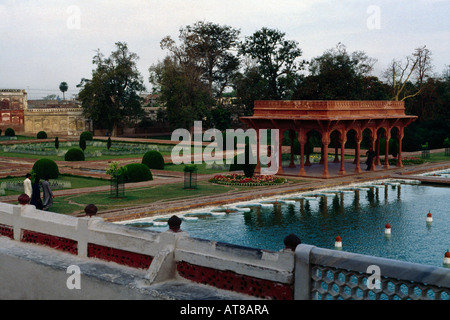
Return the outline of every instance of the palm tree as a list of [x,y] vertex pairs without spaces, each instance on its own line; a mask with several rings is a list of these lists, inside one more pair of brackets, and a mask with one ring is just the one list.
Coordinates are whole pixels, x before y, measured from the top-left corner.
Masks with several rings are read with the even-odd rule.
[[65,82],[61,82],[59,86],[60,91],[63,93],[63,100],[65,100],[65,94],[64,94],[68,89],[68,84]]

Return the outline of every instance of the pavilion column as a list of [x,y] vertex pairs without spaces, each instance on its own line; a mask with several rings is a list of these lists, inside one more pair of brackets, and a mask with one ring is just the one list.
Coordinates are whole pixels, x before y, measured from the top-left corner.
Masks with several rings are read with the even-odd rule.
[[[372,129],[371,132],[371,142],[372,150],[375,150],[375,144],[377,137],[377,131],[376,129]],[[375,159],[373,159],[372,162],[370,169],[370,171],[376,171]]]
[[303,129],[298,132],[298,140],[300,144],[300,169],[298,173],[298,175],[304,175],[306,174],[305,169],[304,159],[305,153],[305,145],[307,142],[307,136]]
[[340,136],[341,152],[341,164],[339,174],[344,175],[345,175],[345,165],[344,158],[346,138],[346,132],[344,131],[342,131]]
[[260,173],[261,173],[260,153],[260,145],[261,147],[260,140],[260,134],[258,129],[255,129],[256,133],[256,157],[257,161],[256,165],[255,170],[254,172],[259,174]]
[[362,131],[357,129],[355,137],[356,143],[355,162],[356,166],[355,169],[355,173],[359,173],[361,172],[360,161],[360,145],[362,141]]
[[388,169],[389,169],[389,142],[391,134],[391,130],[390,128],[386,128],[385,131],[385,163],[383,167],[383,168]]
[[294,162],[294,145],[295,135],[295,131],[291,130],[289,130],[290,146],[290,161],[289,168],[295,168],[296,166]]
[[330,135],[329,131],[326,131],[322,132],[322,138],[323,156],[322,156],[324,168],[322,176],[324,178],[329,178],[328,163],[328,146],[330,142]]
[[305,148],[307,148],[306,153],[306,157],[304,166],[311,166],[310,157],[310,150],[312,149],[310,143],[309,139],[307,134],[305,134],[306,141],[305,144]]
[[321,155],[320,159],[319,164],[323,164],[324,162],[324,147],[322,143],[321,148]]
[[380,156],[380,140],[381,140],[379,136],[376,141],[376,158],[374,160],[376,165],[381,165]]
[[336,140],[335,151],[335,157],[333,163],[339,163],[338,149],[337,142]]
[[283,142],[284,130],[283,132],[280,128],[279,132],[278,143],[279,141],[278,158],[278,169],[277,174],[284,174],[284,171],[282,167],[282,140]]
[[398,158],[396,166],[399,167],[403,167],[402,160],[402,142],[404,135],[404,127],[400,127],[398,131]]

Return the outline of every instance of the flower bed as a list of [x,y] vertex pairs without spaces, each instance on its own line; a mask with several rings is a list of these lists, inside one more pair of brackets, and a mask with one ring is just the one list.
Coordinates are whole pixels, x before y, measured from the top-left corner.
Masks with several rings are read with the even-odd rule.
[[283,178],[276,177],[271,175],[254,175],[251,179],[242,174],[229,174],[227,175],[217,175],[210,179],[209,178],[209,182],[220,184],[230,185],[249,186],[259,186],[281,184],[287,181]]

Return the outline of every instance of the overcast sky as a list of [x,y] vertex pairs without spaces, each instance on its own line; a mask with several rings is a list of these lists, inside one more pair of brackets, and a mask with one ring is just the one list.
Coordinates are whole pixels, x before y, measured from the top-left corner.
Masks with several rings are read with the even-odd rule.
[[78,91],[76,86],[82,78],[90,78],[93,69],[92,58],[98,49],[107,56],[114,50],[114,42],[127,42],[130,51],[137,53],[140,58],[138,66],[149,91],[151,87],[148,81],[148,68],[166,55],[159,45],[160,40],[168,34],[177,40],[179,28],[200,20],[229,26],[240,29],[242,39],[263,27],[274,28],[286,33],[286,38],[297,41],[303,52],[303,59],[309,60],[320,55],[340,42],[344,44],[349,52],[363,51],[378,61],[373,75],[379,76],[392,59],[402,59],[413,52],[415,48],[425,45],[432,53],[434,71],[439,75],[450,62],[450,0],[249,0],[95,0],[71,1],[53,0],[0,0],[0,88],[27,89],[30,99],[41,98],[49,94],[60,94],[59,82],[66,81],[70,87],[66,97]]

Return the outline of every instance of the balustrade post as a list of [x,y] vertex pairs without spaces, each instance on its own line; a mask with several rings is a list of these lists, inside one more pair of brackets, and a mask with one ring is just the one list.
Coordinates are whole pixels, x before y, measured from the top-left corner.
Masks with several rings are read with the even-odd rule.
[[301,244],[296,247],[295,254],[294,289],[294,300],[312,300],[311,291],[311,269],[310,258],[312,249],[316,246]]

